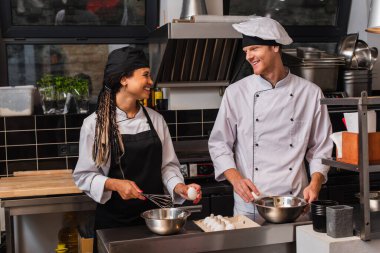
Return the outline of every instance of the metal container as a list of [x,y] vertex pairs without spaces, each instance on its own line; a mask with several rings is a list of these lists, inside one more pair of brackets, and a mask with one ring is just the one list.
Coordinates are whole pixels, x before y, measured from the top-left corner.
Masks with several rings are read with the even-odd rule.
[[297,57],[304,58],[321,58],[322,54],[325,51],[322,51],[312,47],[299,47],[295,50],[297,50]]
[[350,68],[351,66],[351,64],[354,53],[355,48],[359,35],[358,33],[353,33],[355,34],[349,34],[341,39],[338,45],[337,49],[338,55],[344,56],[346,64],[346,67]]
[[[380,191],[371,191],[369,195],[369,201],[370,211],[373,212],[379,212],[380,210]],[[358,193],[354,195],[358,198],[360,198],[360,193]]]
[[183,0],[183,3],[181,12],[180,19],[189,19],[194,15],[207,15],[207,11],[206,7],[205,0]]
[[185,224],[188,216],[191,215],[189,211],[178,208],[157,208],[159,209],[154,209],[146,211],[141,214],[141,217],[145,219],[146,224],[149,229],[153,232],[160,235],[167,235],[174,234],[178,233]]
[[339,72],[339,68],[344,65],[345,61],[344,57],[333,55],[311,47],[300,47],[296,49],[284,49],[283,52],[282,57],[284,65],[288,66],[292,73],[310,81],[316,84],[324,91],[336,91],[337,87]]
[[259,213],[266,221],[273,223],[283,223],[292,222],[298,218],[301,214],[307,205],[306,201],[300,198],[292,196],[268,196],[270,197],[265,197],[258,199],[254,202]]
[[339,71],[339,65],[318,65],[304,66],[300,65],[298,66],[289,66],[290,71],[294,74],[310,81],[316,84],[324,91],[337,91],[337,83]]

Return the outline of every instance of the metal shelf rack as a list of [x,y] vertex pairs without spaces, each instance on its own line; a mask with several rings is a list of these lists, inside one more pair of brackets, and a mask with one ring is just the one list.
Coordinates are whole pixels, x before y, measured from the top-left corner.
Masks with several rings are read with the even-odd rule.
[[366,91],[362,91],[361,97],[339,98],[327,98],[321,99],[321,104],[330,105],[353,105],[357,106],[359,126],[359,159],[357,165],[349,164],[330,159],[323,159],[321,163],[346,170],[358,172],[360,181],[360,238],[365,241],[380,237],[380,231],[371,231],[371,215],[369,203],[369,193],[370,189],[369,184],[369,173],[380,171],[380,165],[369,165],[368,150],[368,137],[367,114],[368,106],[380,104],[380,97],[368,97]]

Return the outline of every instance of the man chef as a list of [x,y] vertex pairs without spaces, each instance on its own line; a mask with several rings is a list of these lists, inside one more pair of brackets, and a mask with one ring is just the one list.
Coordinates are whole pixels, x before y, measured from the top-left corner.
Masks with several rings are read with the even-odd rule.
[[[212,131],[209,140],[209,151],[215,167],[215,178],[219,181],[226,179],[231,183],[234,189],[234,214],[253,214],[255,209],[253,203],[254,197],[252,193],[263,196],[270,195],[290,195],[302,197],[309,202],[317,199],[322,184],[327,181],[328,166],[322,164],[321,159],[331,157],[333,144],[328,138],[332,131],[327,107],[320,104],[320,99],[324,97],[321,89],[313,83],[290,73],[281,60],[281,46],[291,44],[292,40],[282,26],[275,20],[265,17],[255,17],[248,21],[233,25],[234,29],[243,34],[242,45],[246,58],[255,73],[231,85],[226,90]],[[308,161],[311,179],[309,184],[304,162],[304,157]]]

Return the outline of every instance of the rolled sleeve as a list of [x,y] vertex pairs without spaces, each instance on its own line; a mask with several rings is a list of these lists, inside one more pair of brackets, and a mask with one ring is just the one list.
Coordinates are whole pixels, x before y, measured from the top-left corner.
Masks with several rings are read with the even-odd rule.
[[105,183],[108,178],[108,177],[100,175],[98,175],[94,177],[91,183],[90,192],[90,196],[97,202],[103,204],[108,201],[111,197],[112,193],[112,191],[104,191],[104,187]]
[[220,155],[222,156],[215,157],[213,160],[213,164],[215,168],[219,168],[217,169],[215,169],[215,178],[217,181],[221,181],[226,180],[224,173],[225,171],[231,168],[236,168],[236,164],[233,158],[229,155]]
[[327,182],[328,178],[328,174],[330,167],[326,165],[323,165],[321,159],[314,159],[309,163],[310,171],[310,175],[315,174],[313,173],[317,172],[321,173],[324,177],[324,181],[323,184],[325,184]]
[[167,189],[168,189],[171,196],[172,196],[173,202],[175,204],[181,204],[186,200],[183,198],[179,195],[174,192],[174,189],[177,184],[182,183],[183,183],[183,179],[177,176],[174,176],[168,180],[166,184]]

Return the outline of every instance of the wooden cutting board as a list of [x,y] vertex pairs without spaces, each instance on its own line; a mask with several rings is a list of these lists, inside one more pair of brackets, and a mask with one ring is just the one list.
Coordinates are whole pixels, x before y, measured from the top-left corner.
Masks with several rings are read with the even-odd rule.
[[15,173],[14,177],[6,177],[0,178],[0,199],[10,198],[25,197],[37,196],[54,195],[66,194],[83,193],[75,184],[72,177],[72,170],[45,170],[43,171],[35,171],[21,172]]

